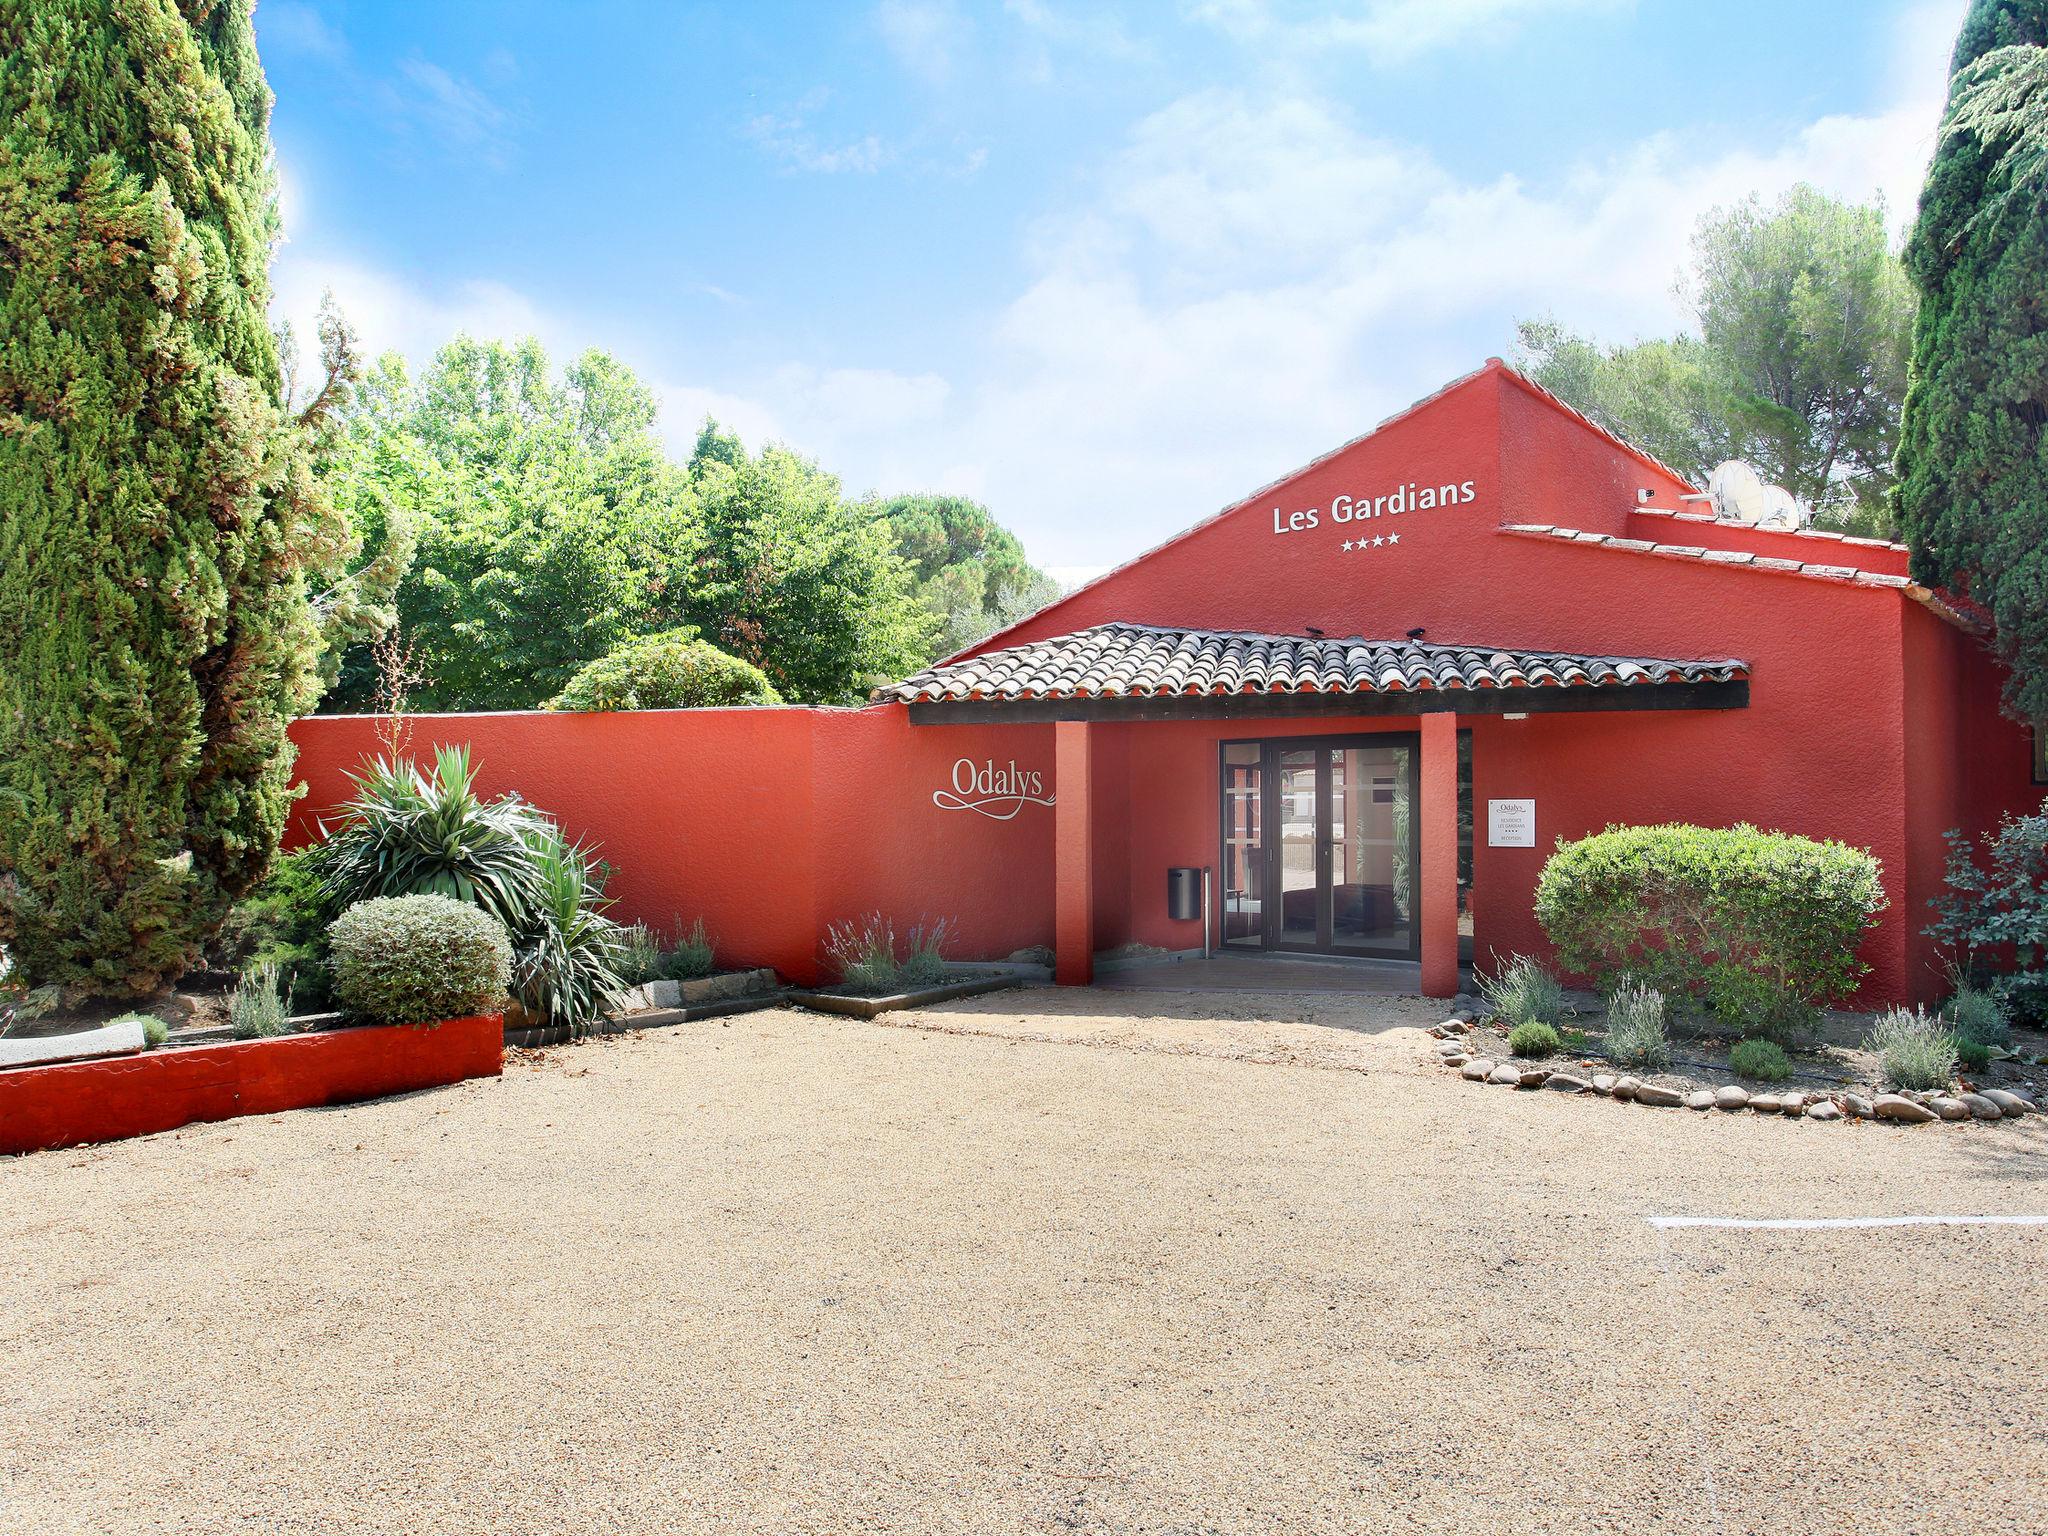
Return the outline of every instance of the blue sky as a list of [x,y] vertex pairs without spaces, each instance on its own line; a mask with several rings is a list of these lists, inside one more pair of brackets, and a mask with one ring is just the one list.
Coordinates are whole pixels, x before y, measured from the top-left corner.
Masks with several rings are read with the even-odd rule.
[[1693,221],[1708,208],[1807,179],[1845,196],[1887,195],[1896,225],[1909,214],[1938,115],[1945,56],[1962,0],[1207,0],[1123,7],[1070,0],[906,0],[814,5],[261,0],[256,25],[272,89],[287,234],[275,271],[279,312],[303,326],[330,287],[373,347],[424,358],[450,334],[539,335],[560,355],[599,345],[628,359],[661,392],[664,430],[685,445],[709,411],[757,442],[786,440],[863,490],[952,489],[984,498],[1040,561],[1071,577],[1129,557],[1511,346],[1513,319],[1542,312],[1617,340],[1682,324],[1673,284]]

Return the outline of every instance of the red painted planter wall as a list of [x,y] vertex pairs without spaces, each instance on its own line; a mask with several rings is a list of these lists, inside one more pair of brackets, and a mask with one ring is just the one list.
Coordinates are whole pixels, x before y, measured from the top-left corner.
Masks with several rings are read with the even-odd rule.
[[[1901,572],[1896,550],[1734,529],[1637,511],[1638,490],[1675,509],[1690,488],[1498,366],[1492,366],[977,647],[981,651],[1112,621],[1394,639],[1420,626],[1430,642],[1679,658],[1740,657],[1751,669],[1748,709],[1471,717],[1478,835],[1472,896],[1476,955],[1548,952],[1531,907],[1536,876],[1553,843],[1622,822],[1742,822],[1868,847],[1882,861],[1891,908],[1868,943],[1866,1001],[1933,996],[1940,984],[1924,929],[1949,826],[1981,829],[2036,802],[2027,734],[1998,713],[1999,673],[1980,643],[1896,590],[1684,560],[1504,531],[1504,524],[1533,524]],[[620,914],[665,925],[703,915],[728,962],[773,965],[795,981],[814,981],[826,925],[876,907],[903,923],[945,915],[957,924],[959,955],[986,959],[1054,940],[1056,904],[1106,949],[1132,940],[1179,949],[1200,944],[1199,926],[1165,917],[1165,869],[1218,863],[1217,742],[1233,738],[1418,729],[1413,716],[1092,725],[1087,750],[1089,889],[1055,900],[1054,810],[1028,803],[1003,822],[935,804],[958,759],[1036,772],[1057,793],[1053,725],[911,726],[903,707],[423,717],[414,724],[416,751],[445,741],[471,744],[486,790],[518,788],[615,864]],[[307,793],[293,835],[347,795],[344,773],[376,749],[375,721],[315,717],[292,727]],[[1472,500],[1339,526],[1327,520],[1335,498],[1471,481]],[[1485,802],[1496,797],[1537,801],[1537,848],[1486,847]],[[1312,530],[1275,534],[1275,523],[1314,507],[1324,520]],[[1346,554],[1344,540],[1399,532],[1398,542]]]
[[13,1154],[121,1139],[173,1129],[187,1124],[363,1100],[502,1072],[503,1017],[483,1014],[426,1025],[362,1027],[255,1041],[161,1049],[130,1056],[0,1071],[0,1153]]

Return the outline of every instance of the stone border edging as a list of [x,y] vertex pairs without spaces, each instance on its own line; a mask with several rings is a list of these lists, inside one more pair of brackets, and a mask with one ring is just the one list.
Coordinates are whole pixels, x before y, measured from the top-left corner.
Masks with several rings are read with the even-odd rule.
[[1603,1097],[1655,1107],[1684,1107],[1698,1111],[1719,1110],[1732,1113],[1744,1109],[1826,1122],[1848,1118],[1903,1124],[2002,1120],[2040,1112],[2033,1101],[2007,1090],[1991,1088],[1955,1094],[1915,1092],[1878,1094],[1873,1098],[1849,1092],[1836,1095],[1801,1089],[1754,1093],[1736,1084],[1682,1091],[1615,1072],[1593,1072],[1588,1075],[1529,1062],[1475,1055],[1464,1038],[1474,1029],[1473,1017],[1462,1009],[1427,1032],[1438,1040],[1437,1060],[1468,1081]]

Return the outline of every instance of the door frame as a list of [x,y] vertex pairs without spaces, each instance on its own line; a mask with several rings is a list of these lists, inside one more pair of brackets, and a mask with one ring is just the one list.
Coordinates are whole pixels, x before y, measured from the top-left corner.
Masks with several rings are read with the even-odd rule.
[[[1218,950],[1312,954],[1363,959],[1420,961],[1422,931],[1420,777],[1420,731],[1381,731],[1343,734],[1228,738],[1217,741],[1217,807],[1218,869],[1227,876],[1229,865],[1229,806],[1226,792],[1228,748],[1250,746],[1259,747],[1260,858],[1264,883],[1258,941],[1225,939],[1221,931],[1224,914],[1218,910]],[[1280,837],[1278,753],[1293,750],[1327,750],[1404,745],[1408,750],[1410,908],[1406,948],[1345,946],[1320,941],[1330,926],[1333,885],[1328,832],[1332,814],[1331,776],[1326,756],[1318,762],[1316,777],[1317,943],[1279,942],[1281,907],[1279,899],[1284,842]]]

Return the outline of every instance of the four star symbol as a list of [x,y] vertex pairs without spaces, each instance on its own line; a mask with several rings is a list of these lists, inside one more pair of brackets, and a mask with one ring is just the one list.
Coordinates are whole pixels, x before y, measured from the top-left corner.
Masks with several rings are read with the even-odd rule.
[[1343,541],[1341,548],[1343,552],[1363,551],[1374,548],[1399,544],[1401,537],[1397,532],[1381,536],[1374,536],[1369,539],[1362,537],[1354,541],[1350,540]]

